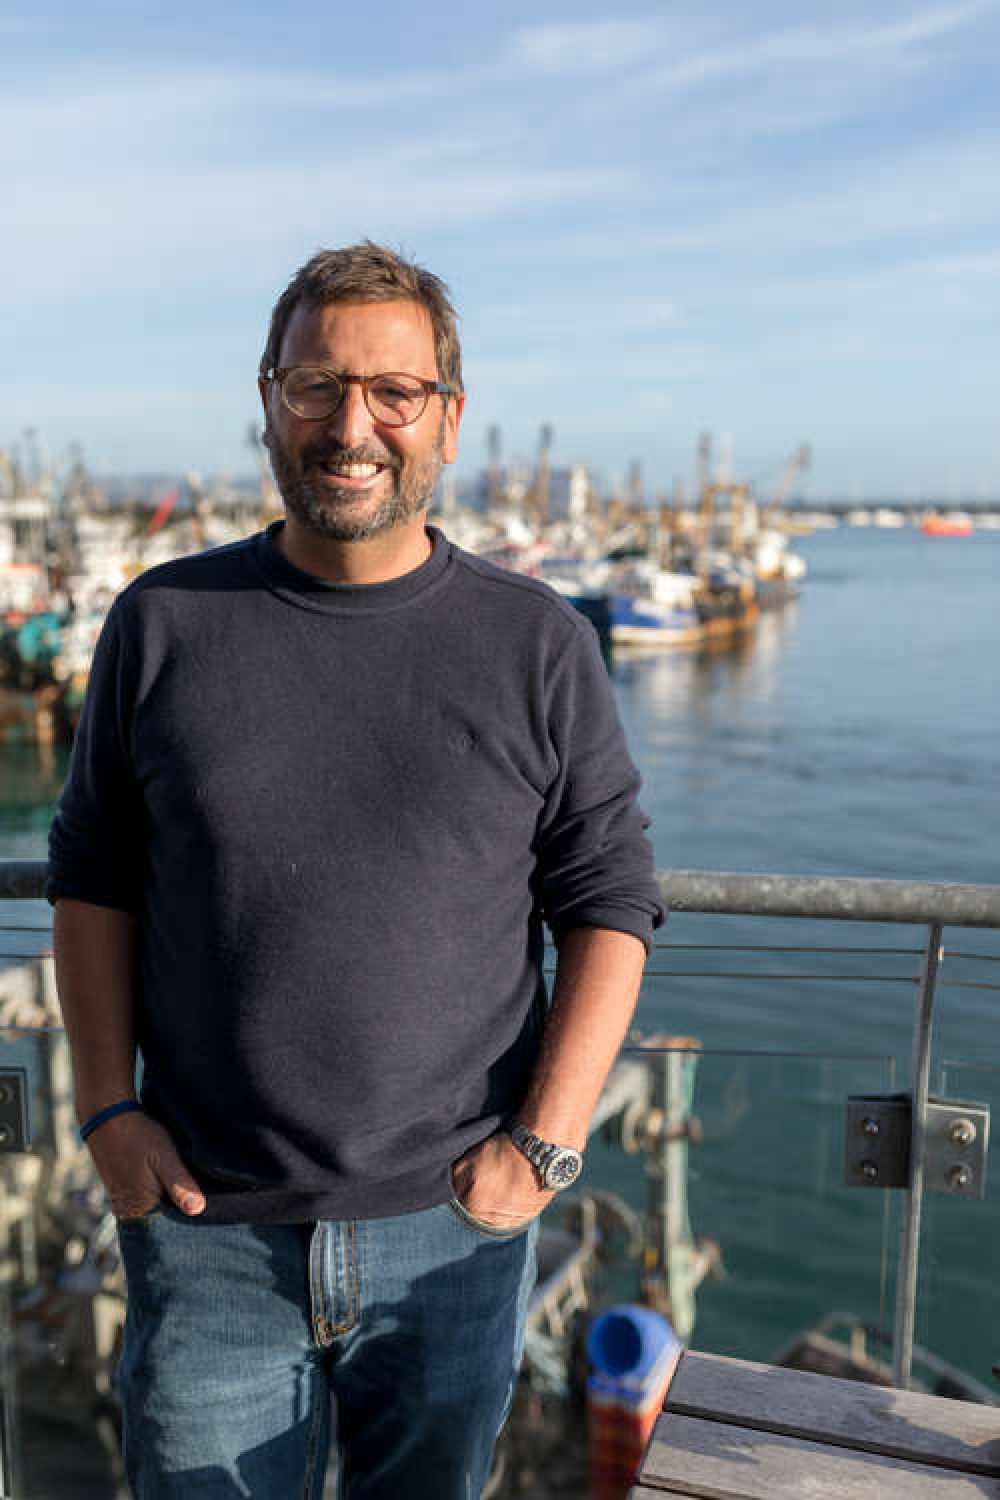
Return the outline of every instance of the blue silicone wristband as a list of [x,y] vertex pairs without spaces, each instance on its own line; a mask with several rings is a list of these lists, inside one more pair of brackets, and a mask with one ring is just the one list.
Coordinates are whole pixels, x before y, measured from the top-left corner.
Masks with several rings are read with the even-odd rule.
[[119,1115],[132,1112],[142,1112],[142,1106],[136,1099],[127,1099],[106,1107],[94,1114],[81,1125],[79,1129],[80,1142],[85,1142],[92,1133],[109,1120]]

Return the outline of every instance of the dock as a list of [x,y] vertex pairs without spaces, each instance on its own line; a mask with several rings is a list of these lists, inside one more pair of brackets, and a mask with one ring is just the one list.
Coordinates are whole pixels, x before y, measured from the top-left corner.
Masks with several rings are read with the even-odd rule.
[[683,1356],[657,1422],[629,1500],[662,1500],[662,1496],[701,1497],[705,1500],[986,1500],[1000,1500],[1000,1408],[723,1357],[689,1352]]

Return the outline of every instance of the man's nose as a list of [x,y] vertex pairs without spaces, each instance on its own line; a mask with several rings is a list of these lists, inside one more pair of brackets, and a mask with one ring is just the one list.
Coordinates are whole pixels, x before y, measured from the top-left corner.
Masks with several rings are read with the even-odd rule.
[[327,429],[347,448],[357,446],[370,439],[373,429],[373,420],[365,402],[361,385],[356,382],[348,382],[345,388],[345,393],[340,405],[327,421]]

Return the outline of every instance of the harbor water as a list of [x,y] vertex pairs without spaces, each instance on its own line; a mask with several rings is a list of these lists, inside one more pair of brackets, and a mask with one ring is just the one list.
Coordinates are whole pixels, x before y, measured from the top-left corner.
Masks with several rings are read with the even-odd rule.
[[[1000,532],[981,531],[963,539],[929,539],[916,531],[839,528],[795,541],[810,569],[800,600],[767,614],[737,648],[619,654],[610,666],[633,752],[642,773],[658,868],[844,875],[993,884],[998,882]],[[660,935],[664,944],[821,945],[829,938],[915,950],[891,961],[867,954],[861,982],[794,982],[784,977],[815,965],[803,955],[754,954],[756,968],[776,977],[743,979],[744,955],[715,957],[733,977],[692,978],[705,956],[674,947],[655,952],[635,1022],[641,1032],[696,1037],[704,1046],[695,1104],[705,1139],[690,1151],[690,1213],[694,1233],[718,1240],[728,1276],[700,1287],[694,1344],[766,1360],[798,1329],[837,1307],[891,1324],[898,1195],[842,1188],[843,1108],[846,1094],[907,1087],[915,973],[924,930],[675,916]],[[927,1201],[917,1338],[989,1382],[989,1360],[1000,1358],[1000,1301],[991,1272],[1000,1235],[1000,1175],[992,1168],[986,1202]],[[1000,1105],[999,991],[955,985],[941,989],[932,1088]],[[9,746],[0,758],[0,857],[41,858],[65,757]],[[641,1205],[646,1189],[641,1161],[599,1145],[591,1155],[594,1179]],[[968,932],[956,946],[988,956],[1000,954],[1000,933]],[[1000,965],[984,965],[983,982],[1000,982]]]

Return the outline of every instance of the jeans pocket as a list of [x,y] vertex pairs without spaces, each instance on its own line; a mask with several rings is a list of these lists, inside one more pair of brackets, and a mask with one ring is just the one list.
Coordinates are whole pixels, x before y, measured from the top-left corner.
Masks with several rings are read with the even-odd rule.
[[115,1219],[118,1230],[141,1229],[162,1214],[165,1205],[163,1199],[141,1215]]
[[449,1206],[456,1218],[467,1228],[482,1238],[497,1241],[511,1240],[526,1233],[534,1222],[534,1218],[530,1218],[512,1227],[501,1227],[489,1224],[477,1218],[468,1211],[452,1191]]

